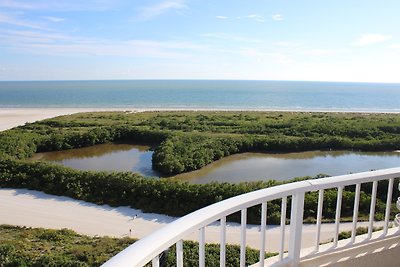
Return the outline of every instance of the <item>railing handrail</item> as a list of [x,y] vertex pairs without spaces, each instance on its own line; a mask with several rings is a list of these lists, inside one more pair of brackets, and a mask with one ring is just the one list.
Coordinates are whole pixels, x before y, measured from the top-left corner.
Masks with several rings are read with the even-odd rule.
[[166,249],[173,245],[190,234],[224,217],[244,209],[269,201],[297,194],[325,189],[334,188],[400,177],[400,167],[374,171],[323,178],[295,182],[263,189],[236,196],[211,205],[198,210],[178,219],[144,238],[136,242],[112,258],[103,265],[104,267],[119,266],[143,266]]
[[[316,179],[304,180],[308,182],[313,186],[315,192],[317,190],[324,189],[335,188],[341,186],[346,186],[377,181],[384,180],[392,178],[398,178],[400,173],[400,167],[395,168],[391,168],[380,170],[374,170],[370,171],[344,175]],[[305,192],[313,191],[314,190],[309,190]]]

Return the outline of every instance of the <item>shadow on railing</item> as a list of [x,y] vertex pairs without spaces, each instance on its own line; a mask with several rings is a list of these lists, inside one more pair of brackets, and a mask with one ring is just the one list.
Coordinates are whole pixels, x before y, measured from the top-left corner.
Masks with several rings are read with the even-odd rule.
[[[269,201],[276,200],[281,200],[281,208],[279,248],[278,254],[273,265],[278,266],[288,264],[296,266],[302,258],[308,258],[312,255],[319,255],[341,249],[343,245],[339,244],[339,229],[342,206],[343,189],[347,186],[355,186],[354,194],[353,217],[351,231],[351,237],[345,246],[350,247],[360,243],[359,238],[356,242],[356,230],[358,222],[361,184],[372,183],[370,207],[368,225],[368,232],[362,242],[366,243],[394,236],[394,231],[389,231],[389,227],[394,179],[400,176],[400,168],[389,169],[302,181],[264,189],[237,196],[214,204],[194,212],[177,220],[161,229],[133,244],[115,256],[102,266],[106,267],[119,266],[143,266],[151,261],[153,266],[160,266],[160,254],[175,244],[176,248],[176,263],[178,267],[183,266],[183,241],[189,234],[198,231],[199,251],[199,267],[205,267],[205,227],[212,223],[219,222],[220,228],[220,266],[226,266],[226,217],[237,212],[241,213],[240,240],[240,267],[245,266],[246,252],[246,241],[247,209],[257,205],[261,205],[261,212],[259,237],[259,261],[258,266],[264,266],[266,241],[267,207]],[[301,254],[302,246],[302,235],[305,193],[318,191],[318,203],[316,219],[315,241],[313,249],[307,255]],[[337,189],[336,207],[333,240],[328,250],[321,248],[321,224],[323,216],[324,193],[325,189]],[[373,235],[374,217],[377,197],[378,181],[388,181],[385,213],[382,233],[378,236]],[[285,245],[286,213],[289,197],[291,201],[289,242]],[[284,247],[288,247],[287,252]]]

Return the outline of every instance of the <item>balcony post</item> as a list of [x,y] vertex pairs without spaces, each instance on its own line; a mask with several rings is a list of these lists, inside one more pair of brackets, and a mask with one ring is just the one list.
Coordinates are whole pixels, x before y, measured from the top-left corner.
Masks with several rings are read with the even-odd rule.
[[288,257],[291,262],[291,266],[297,266],[299,262],[300,258],[301,243],[302,233],[303,220],[304,208],[304,198],[305,194],[303,191],[302,193],[298,193],[292,196],[292,201],[290,221],[290,239],[289,244]]

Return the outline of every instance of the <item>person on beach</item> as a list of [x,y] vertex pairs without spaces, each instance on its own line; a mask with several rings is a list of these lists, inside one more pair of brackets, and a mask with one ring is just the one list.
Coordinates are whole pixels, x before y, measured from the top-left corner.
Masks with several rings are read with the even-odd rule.
[[[137,217],[137,214],[135,214],[132,219],[133,222]],[[130,237],[131,235],[132,229],[130,227],[129,232]]]

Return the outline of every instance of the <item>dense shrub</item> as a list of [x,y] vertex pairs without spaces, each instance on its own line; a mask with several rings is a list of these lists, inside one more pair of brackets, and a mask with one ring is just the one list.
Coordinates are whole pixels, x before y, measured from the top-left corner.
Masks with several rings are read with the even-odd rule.
[[[55,267],[80,267],[99,266],[107,260],[131,244],[135,242],[135,239],[125,238],[91,237],[77,234],[69,230],[48,230],[40,228],[23,228],[4,225],[0,225],[0,266],[9,267],[13,266],[40,267],[44,266]],[[183,246],[183,251],[185,260],[184,267],[198,266],[198,242],[184,241]],[[218,266],[219,262],[219,245],[211,244],[206,244],[205,248],[206,266]],[[232,267],[237,266],[240,258],[240,247],[235,245],[226,245],[226,266]],[[254,249],[246,248],[246,265],[250,265],[258,262],[259,251]],[[176,266],[176,258],[175,245],[167,253],[166,257],[167,261],[167,266]],[[275,254],[266,254],[267,258]]]

